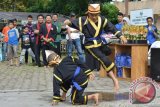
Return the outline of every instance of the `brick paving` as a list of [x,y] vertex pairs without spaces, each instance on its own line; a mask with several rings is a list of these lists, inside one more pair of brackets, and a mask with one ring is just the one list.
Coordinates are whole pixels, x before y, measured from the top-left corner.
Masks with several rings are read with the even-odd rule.
[[[19,67],[12,66],[8,66],[7,62],[3,62],[5,63],[0,63],[0,107],[51,107],[52,91],[52,82],[53,70],[52,68],[48,68],[38,67],[27,65],[23,65]],[[96,73],[95,71],[96,77],[94,81],[90,81],[88,87],[85,91],[87,93],[91,93],[98,92],[102,93],[103,96],[105,96],[101,102],[100,101],[99,107],[159,107],[160,105],[160,92],[158,89],[157,91],[157,95],[156,97],[151,103],[147,104],[140,104],[142,105],[136,104],[130,104],[129,101],[129,92],[130,82],[124,81],[120,81],[120,87],[119,93],[115,94],[113,91],[113,84],[112,80],[107,77],[105,78],[100,78],[99,79],[97,71]],[[71,107],[70,101],[69,97],[67,97],[67,101],[63,103],[61,103],[56,107]],[[90,101],[88,105],[80,106],[75,106],[78,107],[93,107],[93,105]]]
[[0,89],[1,91],[10,90],[18,90],[22,91],[27,90],[51,90],[52,88],[52,79],[53,69],[50,68],[46,69],[42,67],[40,68],[33,66],[23,65],[19,67],[11,66],[7,66],[7,64],[5,63],[1,63],[0,66]]

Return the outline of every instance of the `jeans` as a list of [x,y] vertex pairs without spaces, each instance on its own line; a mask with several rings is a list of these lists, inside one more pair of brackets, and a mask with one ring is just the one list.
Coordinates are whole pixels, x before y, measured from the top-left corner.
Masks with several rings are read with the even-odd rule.
[[[35,55],[35,45],[33,41],[32,41],[30,46],[31,46],[32,51]],[[28,51],[26,51],[25,56],[25,63],[28,63]],[[32,63],[36,62],[35,61],[32,57]]]
[[29,54],[32,58],[33,59],[35,60],[35,56],[31,48],[27,48],[29,49],[22,49],[20,59],[20,63],[23,63],[23,60],[26,52],[27,50]]
[[3,45],[2,50],[3,60],[6,60],[6,56],[8,56],[6,54],[8,49],[7,48],[8,43],[6,42],[4,42]]
[[68,56],[72,56],[73,46],[74,45],[77,51],[78,56],[80,61],[84,63],[85,61],[85,57],[84,57],[82,48],[80,38],[76,39],[72,39],[71,42],[69,39],[67,42],[67,52]]

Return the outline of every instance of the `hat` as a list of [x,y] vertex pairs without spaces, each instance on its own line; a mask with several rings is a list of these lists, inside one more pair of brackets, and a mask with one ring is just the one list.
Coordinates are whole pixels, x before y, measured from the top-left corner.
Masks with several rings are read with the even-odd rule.
[[100,4],[89,4],[87,13],[94,13],[92,14],[100,13]]
[[49,50],[45,50],[46,56],[46,60],[47,60],[49,64],[48,63],[49,67],[51,65],[53,65],[57,63],[55,62],[57,58],[60,58],[60,56],[53,51]]

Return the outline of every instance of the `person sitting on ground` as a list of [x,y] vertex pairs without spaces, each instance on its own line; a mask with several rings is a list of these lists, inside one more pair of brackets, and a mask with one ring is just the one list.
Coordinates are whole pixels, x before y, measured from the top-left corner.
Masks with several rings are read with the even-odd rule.
[[[91,80],[95,77],[91,70],[89,69],[88,68],[86,65],[76,58],[74,58],[70,56],[65,57],[63,60],[60,57],[60,56],[53,52],[52,51],[51,57],[52,55],[52,59],[51,59],[50,55],[48,58],[50,58],[49,61],[49,65],[54,65],[54,69],[53,86],[53,100],[52,105],[57,105],[59,101],[64,101],[66,98],[66,94],[70,87],[72,86],[71,97],[72,104],[87,104],[88,100],[93,100],[95,101],[95,105],[98,105],[98,102],[99,94],[97,93],[89,95],[83,95],[85,88],[87,87],[88,81],[90,78]],[[61,97],[60,93],[60,88],[63,92]]]

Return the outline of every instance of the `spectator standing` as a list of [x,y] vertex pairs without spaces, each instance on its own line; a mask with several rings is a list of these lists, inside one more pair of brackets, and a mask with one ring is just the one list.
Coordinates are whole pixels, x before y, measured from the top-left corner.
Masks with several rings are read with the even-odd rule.
[[[31,37],[30,36],[31,40],[31,48],[34,54],[35,52],[34,48],[35,42],[35,40],[33,26],[32,21],[33,23],[33,19],[32,15],[28,15],[28,18],[27,16],[28,23],[26,25],[29,29],[29,34]],[[25,62],[28,63],[28,52],[26,52],[25,57]],[[34,62],[33,58],[32,61],[33,62]]]
[[18,38],[19,38],[17,33],[15,29],[14,30],[14,26],[13,21],[9,21],[8,25],[10,29],[8,32],[8,56],[10,63],[10,65],[13,65],[15,60],[16,67],[17,66],[19,66],[18,56],[17,52],[18,44]]
[[[85,62],[85,57],[84,57],[82,48],[81,44],[80,35],[80,31],[70,27],[68,26],[72,23],[68,20],[67,20],[63,23],[65,24],[67,29],[69,28],[70,30],[71,31],[67,32],[67,37],[66,35],[67,43],[67,52],[68,56],[72,56],[73,47],[74,45],[77,51],[78,56],[80,61],[83,63]],[[72,12],[70,20],[73,21],[76,17],[77,16],[73,13]]]
[[23,64],[23,59],[26,52],[28,52],[32,58],[33,59],[35,60],[35,56],[31,48],[30,42],[31,40],[29,33],[29,28],[27,26],[23,26],[25,27],[22,27],[23,32],[22,33],[20,36],[21,41],[22,43],[21,42],[22,46],[22,49],[20,59],[20,64]]
[[17,19],[13,19],[13,21],[14,27],[17,33],[18,35],[19,33],[19,32],[17,28]]
[[118,18],[118,22],[115,26],[120,32],[123,26],[123,13],[119,12],[118,15],[117,20]]
[[8,48],[7,50],[8,44],[8,32],[10,29],[8,25],[7,25],[3,28],[2,33],[4,35],[2,47],[2,53],[4,57],[4,60],[9,59],[5,57],[8,57],[7,52]]
[[57,54],[56,50],[57,49],[50,44],[53,43],[56,39],[57,30],[55,25],[52,24],[52,19],[51,15],[46,15],[46,22],[45,23],[41,25],[40,30],[41,38],[43,41],[42,45],[42,49],[43,63],[46,68],[48,65],[48,63],[46,59],[46,55],[45,50],[52,50],[56,52]]
[[124,27],[126,25],[131,25],[130,19],[128,17],[124,17],[123,19],[123,23]]
[[61,40],[61,36],[60,32],[61,34],[62,23],[58,21],[58,14],[56,13],[55,12],[52,16],[53,23],[52,21],[52,23],[56,26],[57,30],[57,36],[56,41],[60,41]]
[[147,38],[147,42],[149,46],[149,47],[155,42],[158,37],[157,31],[157,27],[153,24],[153,18],[152,17],[148,17],[146,20],[148,24],[149,25],[146,25],[147,30],[148,29],[146,40]]
[[61,49],[60,51],[61,46],[60,48],[62,38],[61,37],[61,33],[62,23],[58,21],[58,14],[56,13],[55,12],[52,16],[52,18],[53,22],[51,22],[55,25],[57,29],[57,33],[55,43],[57,46],[56,50],[57,48],[57,54],[61,56]]
[[17,35],[17,37],[19,37],[19,32],[17,28],[17,19],[13,19],[14,30],[15,28]]
[[41,37],[40,39],[41,35],[40,36],[39,32],[41,26],[44,22],[44,16],[41,14],[37,16],[38,23],[34,25],[33,30],[34,28],[35,42],[35,53],[36,65],[39,67],[41,67],[40,55],[41,47],[42,49],[41,44]]

